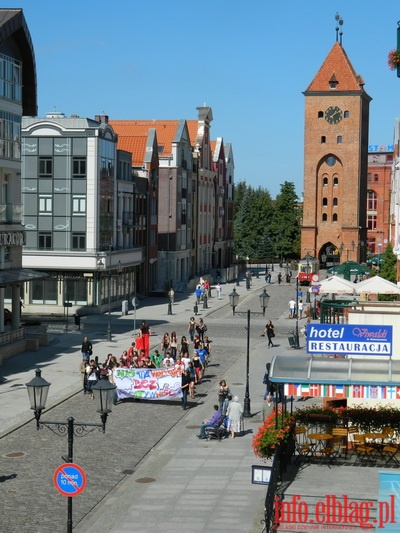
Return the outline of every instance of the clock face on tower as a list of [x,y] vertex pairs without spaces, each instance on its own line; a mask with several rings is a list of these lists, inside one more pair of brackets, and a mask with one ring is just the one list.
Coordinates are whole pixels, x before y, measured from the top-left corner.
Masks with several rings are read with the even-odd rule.
[[332,124],[336,124],[340,122],[342,120],[343,116],[342,110],[337,106],[331,106],[326,109],[325,114],[325,119],[328,123]]

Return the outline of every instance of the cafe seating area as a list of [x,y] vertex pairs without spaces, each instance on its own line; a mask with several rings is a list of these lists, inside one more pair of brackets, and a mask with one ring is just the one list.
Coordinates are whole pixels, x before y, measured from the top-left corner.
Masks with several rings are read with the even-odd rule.
[[327,423],[314,423],[306,425],[296,424],[294,431],[295,447],[294,462],[309,462],[327,464],[362,466],[392,467],[396,468],[400,467],[400,455],[398,437],[392,428],[386,426],[379,432],[364,432],[355,426],[334,425]]

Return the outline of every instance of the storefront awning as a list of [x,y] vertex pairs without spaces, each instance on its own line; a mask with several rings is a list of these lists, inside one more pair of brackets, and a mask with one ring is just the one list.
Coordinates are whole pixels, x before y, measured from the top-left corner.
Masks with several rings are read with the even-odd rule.
[[45,278],[48,277],[48,273],[41,272],[24,268],[18,269],[0,270],[0,287],[4,287],[8,285],[16,284]]
[[270,381],[277,383],[307,385],[317,384],[322,385],[339,385],[346,386],[355,385],[359,386],[386,387],[395,386],[400,387],[400,360],[394,360],[388,357],[373,358],[369,357],[337,358],[303,355],[278,355],[272,359],[270,371]]

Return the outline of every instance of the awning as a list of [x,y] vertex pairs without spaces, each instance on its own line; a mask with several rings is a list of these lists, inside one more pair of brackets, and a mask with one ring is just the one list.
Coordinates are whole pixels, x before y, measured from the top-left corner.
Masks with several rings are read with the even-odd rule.
[[270,369],[270,382],[289,384],[300,384],[339,385],[348,386],[352,385],[375,386],[400,386],[400,361],[381,357],[377,359],[366,357],[341,358],[317,357],[306,355],[278,355],[273,358]]
[[4,287],[4,286],[46,278],[50,274],[42,272],[24,268],[16,269],[0,270],[0,286]]

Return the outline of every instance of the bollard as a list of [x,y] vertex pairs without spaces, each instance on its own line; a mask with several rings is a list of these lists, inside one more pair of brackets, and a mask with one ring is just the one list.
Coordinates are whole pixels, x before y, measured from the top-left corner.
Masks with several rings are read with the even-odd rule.
[[168,306],[168,315],[172,315],[173,314],[172,311],[172,303],[173,302],[169,301]]
[[207,309],[208,308],[207,303],[207,294],[204,294],[203,299],[203,309]]
[[198,306],[197,301],[194,306],[194,314],[197,315],[198,313]]

